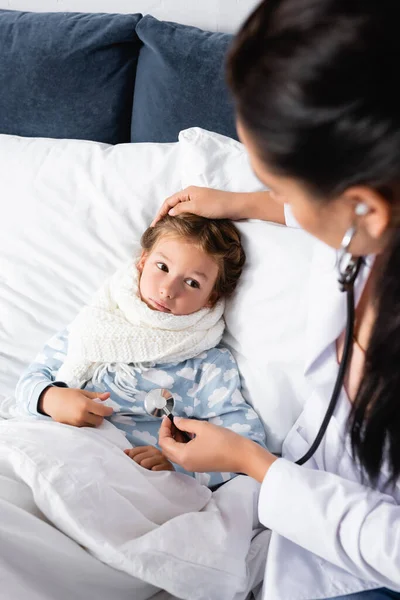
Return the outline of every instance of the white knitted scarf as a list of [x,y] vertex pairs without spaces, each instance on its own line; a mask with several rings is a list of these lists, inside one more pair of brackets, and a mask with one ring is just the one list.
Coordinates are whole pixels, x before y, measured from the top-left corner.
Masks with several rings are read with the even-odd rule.
[[223,312],[224,308],[224,300],[220,300],[211,308],[203,308],[192,314],[179,316],[150,309],[140,298],[138,288],[138,271],[134,262],[130,261],[129,265],[116,272],[100,289],[93,298],[90,304],[84,307],[69,327],[69,332],[67,356],[57,375],[57,379],[64,382],[71,387],[80,387],[93,376],[96,368],[105,363],[122,363],[120,366],[133,363],[137,366],[144,363],[155,364],[181,362],[194,357],[204,351],[216,346],[220,342],[224,328]]

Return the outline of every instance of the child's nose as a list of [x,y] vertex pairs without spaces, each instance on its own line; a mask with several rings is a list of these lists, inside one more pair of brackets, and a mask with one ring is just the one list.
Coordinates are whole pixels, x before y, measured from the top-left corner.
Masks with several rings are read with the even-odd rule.
[[177,294],[177,286],[175,282],[168,282],[170,283],[165,283],[162,287],[160,291],[162,297],[168,298],[171,299],[175,298]]

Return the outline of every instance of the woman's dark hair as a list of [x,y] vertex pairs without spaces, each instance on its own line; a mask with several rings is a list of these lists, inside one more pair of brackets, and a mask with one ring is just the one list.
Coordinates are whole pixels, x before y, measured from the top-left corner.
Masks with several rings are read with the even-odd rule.
[[399,227],[400,199],[398,192],[400,179],[400,94],[398,82],[400,55],[400,2],[396,0],[264,0],[248,19],[237,36],[228,60],[228,78],[235,99],[238,116],[254,143],[260,159],[276,173],[296,178],[321,202],[328,202],[352,185],[366,185],[380,192],[392,208],[391,236],[381,261],[384,266],[374,289],[374,300],[377,314],[366,356],[364,373],[349,419],[349,427],[354,455],[372,484],[376,485],[384,458],[389,460],[389,483],[393,484],[400,476],[400,231]]

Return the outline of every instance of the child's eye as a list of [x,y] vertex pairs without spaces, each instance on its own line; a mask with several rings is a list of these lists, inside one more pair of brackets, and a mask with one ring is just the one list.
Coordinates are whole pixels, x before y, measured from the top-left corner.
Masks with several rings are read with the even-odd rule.
[[156,265],[158,268],[159,269],[165,272],[168,272],[168,268],[167,265],[161,262],[157,262]]
[[187,279],[186,282],[189,286],[195,288],[199,288],[200,286],[198,282],[196,280],[192,279]]

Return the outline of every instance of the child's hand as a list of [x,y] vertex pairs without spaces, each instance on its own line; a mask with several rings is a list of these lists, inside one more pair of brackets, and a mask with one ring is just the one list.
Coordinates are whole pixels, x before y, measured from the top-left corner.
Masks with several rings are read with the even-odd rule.
[[141,446],[125,450],[123,452],[141,466],[149,470],[160,471],[175,471],[174,466],[165,457],[160,450],[152,446]]
[[110,393],[102,393],[88,392],[84,390],[72,388],[63,388],[51,386],[41,394],[39,402],[39,410],[51,417],[54,420],[61,423],[81,427],[87,426],[96,427],[102,424],[104,417],[110,416],[113,412],[112,408],[104,405],[96,399],[103,401],[109,399]]

